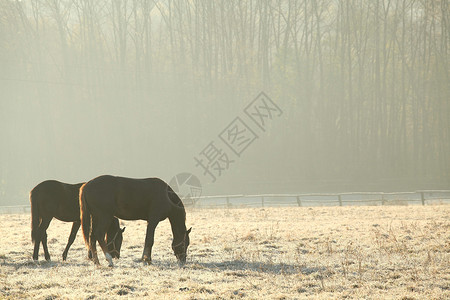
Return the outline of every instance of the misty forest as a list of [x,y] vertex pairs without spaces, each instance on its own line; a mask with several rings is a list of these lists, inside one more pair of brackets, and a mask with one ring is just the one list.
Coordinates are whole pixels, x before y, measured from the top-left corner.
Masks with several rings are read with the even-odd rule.
[[[20,1],[0,0],[0,205],[27,204],[29,190],[45,179],[55,179],[72,183],[85,181],[104,173],[137,178],[160,177],[167,181],[180,172],[190,172],[200,178],[204,195],[360,191],[412,191],[420,189],[447,189],[450,179],[450,5],[448,0],[349,0],[267,0],[255,1],[159,0],[149,1],[127,0],[26,0]],[[259,106],[259,114],[248,113],[261,91],[266,98],[268,106]],[[235,152],[225,140],[231,136],[241,151]]]

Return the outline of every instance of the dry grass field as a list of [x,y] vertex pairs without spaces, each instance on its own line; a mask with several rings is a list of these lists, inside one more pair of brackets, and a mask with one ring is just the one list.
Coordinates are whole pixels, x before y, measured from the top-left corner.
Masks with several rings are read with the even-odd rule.
[[67,261],[63,262],[61,256],[72,224],[53,220],[48,231],[51,262],[44,262],[41,249],[39,263],[32,262],[32,246],[30,238],[30,216],[25,214],[0,215],[0,299],[30,298],[37,299],[119,299],[134,298],[167,299],[336,299],[352,298],[365,299],[450,299],[450,205],[436,205],[432,206],[383,206],[351,207],[204,209],[188,210],[187,226],[193,226],[187,264],[184,268],[179,268],[169,246],[172,238],[169,221],[164,221],[158,226],[153,251],[153,265],[145,266],[140,262],[145,234],[145,221],[124,222],[126,228],[120,261],[116,259],[114,268],[108,268],[104,256],[100,253],[102,267],[96,267],[86,259],[87,254],[80,231],[69,253]]

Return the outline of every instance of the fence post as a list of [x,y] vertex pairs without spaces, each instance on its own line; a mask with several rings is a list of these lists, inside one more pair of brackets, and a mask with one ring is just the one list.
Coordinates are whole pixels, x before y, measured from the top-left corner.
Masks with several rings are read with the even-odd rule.
[[424,192],[421,192],[421,197],[422,205],[425,205],[425,201]]
[[264,196],[262,196],[262,207],[264,207]]
[[340,193],[338,196],[339,206],[342,206],[342,199]]
[[385,205],[385,203],[384,194],[381,194],[381,204],[384,205]]
[[298,205],[300,208],[302,205],[301,200],[299,195],[296,196]]
[[230,203],[228,195],[226,198],[227,206],[227,208],[230,208]]

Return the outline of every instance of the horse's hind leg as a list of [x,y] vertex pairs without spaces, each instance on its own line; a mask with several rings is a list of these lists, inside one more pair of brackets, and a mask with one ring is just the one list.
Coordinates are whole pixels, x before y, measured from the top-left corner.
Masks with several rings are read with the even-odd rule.
[[70,235],[68,241],[67,245],[62,255],[63,257],[63,261],[65,261],[67,257],[68,251],[71,246],[73,243],[76,237],[76,235],[80,227],[81,223],[81,221],[75,221],[77,222],[73,222],[73,223]]
[[48,261],[50,261],[50,256],[47,245],[47,235],[46,231],[44,231],[43,238],[42,237],[42,242],[44,253],[45,259]]
[[98,256],[96,248],[96,238],[93,232],[93,231],[92,227],[89,236],[89,252],[94,263],[94,264],[98,265],[100,264],[98,258]]
[[47,235],[46,231],[50,223],[51,219],[52,218],[48,219],[42,219],[38,228],[37,229],[37,233],[36,235],[34,249],[33,254],[33,258],[34,260],[38,260],[39,248],[40,243],[42,243],[44,251],[45,258],[47,261],[50,260],[50,256],[48,251],[47,242]]
[[39,246],[41,242],[41,235],[39,232],[36,236],[35,240],[34,241],[33,259],[33,260],[37,261],[38,260]]
[[40,225],[39,225],[36,230],[36,232],[34,240],[33,260],[37,261],[38,260],[39,252],[39,247],[41,242],[42,236],[40,228]]

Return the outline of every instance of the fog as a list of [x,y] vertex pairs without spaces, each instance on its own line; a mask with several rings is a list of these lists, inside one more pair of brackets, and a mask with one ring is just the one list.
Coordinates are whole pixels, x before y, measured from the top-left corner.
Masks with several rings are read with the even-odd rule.
[[20,1],[0,0],[0,205],[27,204],[29,191],[40,182],[50,178],[71,183],[86,181],[103,174],[133,177],[160,177],[168,182],[176,175],[185,172],[193,174],[200,180],[204,195],[362,191],[406,191],[450,188],[450,95],[449,32],[450,12],[448,1],[381,0],[351,1],[336,0],[234,1],[169,0],[165,1],[104,1],[76,0]]

